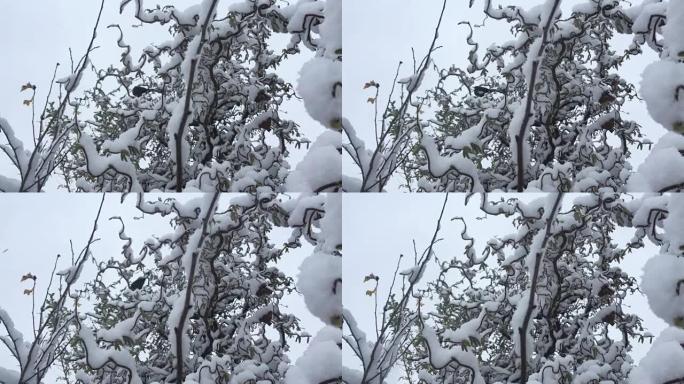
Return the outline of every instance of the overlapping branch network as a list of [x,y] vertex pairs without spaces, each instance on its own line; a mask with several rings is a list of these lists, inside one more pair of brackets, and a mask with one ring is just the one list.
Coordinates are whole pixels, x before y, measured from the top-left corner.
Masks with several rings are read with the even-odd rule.
[[[348,373],[348,383],[382,383],[399,374],[405,382],[426,383],[574,383],[600,380],[618,383],[662,383],[683,377],[677,369],[663,369],[663,359],[673,362],[684,354],[680,345],[684,315],[680,307],[683,277],[680,258],[682,241],[681,196],[659,195],[635,198],[607,191],[594,194],[552,194],[536,199],[510,196],[492,201],[488,195],[477,195],[485,221],[499,215],[510,219],[518,230],[512,233],[499,233],[478,243],[468,232],[469,219],[455,217],[454,222],[463,224],[461,237],[465,245],[461,255],[444,255],[445,250],[435,251],[439,238],[436,233],[423,255],[416,254],[415,264],[401,273],[398,265],[389,292],[370,291],[371,296],[386,296],[386,301],[377,310],[377,332],[373,341],[365,335],[350,313],[345,313],[349,331],[345,339],[359,359],[361,371]],[[653,311],[672,326],[655,341],[653,349],[638,367],[631,357],[635,344],[652,341],[653,335],[644,329],[640,315],[633,312],[628,302],[640,289],[646,294]],[[623,269],[623,262],[637,250],[644,247],[646,238],[663,249],[663,254],[648,262],[641,283]],[[636,235],[626,242],[620,240],[626,229]],[[377,280],[379,276],[369,275],[368,280]],[[441,227],[441,213],[436,230]]]
[[[120,11],[135,6],[134,16],[142,28],[151,28],[154,24],[168,27],[170,40],[146,46],[136,61],[120,25],[109,25],[121,33],[117,43],[122,50],[120,67],[95,68],[88,62],[99,24],[99,16],[87,53],[70,76],[57,81],[60,85],[59,103],[55,105],[48,94],[33,148],[26,147],[7,120],[0,120],[0,131],[8,142],[1,147],[19,173],[19,180],[3,176],[0,180],[0,191],[40,191],[58,171],[63,178],[59,185],[70,190],[89,191],[249,191],[262,186],[276,191],[311,192],[336,191],[341,184],[339,117],[341,113],[341,12],[338,0],[306,2],[288,5],[277,0],[262,1],[250,0],[235,2],[227,11],[219,10],[219,0],[206,0],[184,11],[170,5],[146,10],[142,1],[123,0]],[[301,47],[315,51],[317,57],[303,67],[297,89],[309,114],[330,130],[316,140],[308,152],[311,141],[300,134],[301,121],[285,118],[286,104],[300,101],[293,85],[281,76],[280,67],[300,52]],[[288,161],[296,151],[307,159],[293,171]],[[93,86],[83,86],[81,77],[92,68],[95,78]],[[278,35],[291,37],[282,49],[277,47]],[[312,163],[319,168],[319,172],[311,172]]]
[[[681,188],[682,140],[678,122],[684,119],[674,111],[682,109],[679,91],[683,77],[679,63],[670,63],[665,76],[653,69],[650,81],[647,68],[640,93],[620,72],[629,61],[642,54],[642,47],[647,44],[661,54],[669,50],[661,37],[668,29],[679,31],[676,17],[666,15],[667,2],[648,1],[638,6],[622,1],[589,1],[572,6],[569,15],[561,14],[562,1],[548,0],[537,6],[494,6],[491,1],[483,1],[484,24],[475,27],[486,28],[492,20],[509,23],[513,40],[481,48],[474,25],[468,22],[459,23],[469,30],[466,41],[470,48],[465,66],[438,67],[434,58],[444,13],[449,4],[444,1],[431,45],[410,76],[400,80],[398,69],[384,108],[378,108],[380,85],[372,80],[365,86],[373,90],[375,143],[364,143],[348,121],[345,126],[348,142],[345,148],[358,167],[344,189],[364,191],[384,190],[391,184],[410,191],[454,191],[471,192],[494,191],[597,191],[605,186],[617,191],[677,191]],[[639,96],[646,98],[652,117],[671,131],[653,148],[652,161],[635,173],[629,162],[636,149],[651,149],[654,139],[642,136],[640,127],[647,122],[630,120],[626,112],[629,102],[639,100]],[[633,42],[623,49],[616,46],[619,37],[634,35]],[[675,38],[670,60],[675,62],[679,38]],[[660,167],[667,169],[659,177],[652,174]],[[667,26],[668,16],[676,21]],[[670,105],[668,114],[662,109]]]
[[[61,377],[71,382],[151,383],[155,382],[244,384],[254,382],[289,384],[337,382],[341,375],[341,354],[338,340],[341,336],[341,247],[337,196],[307,195],[290,198],[265,191],[261,193],[228,195],[206,194],[182,202],[174,198],[150,200],[139,194],[136,207],[143,215],[168,217],[175,231],[145,239],[127,232],[124,219],[112,217],[122,223],[118,237],[124,242],[120,255],[107,259],[92,254],[89,249],[93,236],[71,267],[58,273],[60,288],[56,295],[48,287],[47,304],[40,308],[40,326],[32,341],[25,341],[5,311],[0,311],[0,320],[9,334],[2,338],[19,363],[20,372],[8,382],[26,384],[39,382],[49,370],[59,367]],[[284,302],[299,291],[303,295],[307,308],[327,325],[314,337],[303,329],[298,313],[289,313]],[[314,245],[314,253],[303,261],[297,282],[279,268],[293,249],[301,247],[303,240]],[[310,349],[294,364],[288,357],[292,344],[307,342]],[[84,264],[95,264],[95,278],[80,276]],[[278,228],[291,230],[289,238],[274,240]],[[325,371],[309,371],[312,365],[328,365]],[[0,373],[0,379],[9,380],[4,371]]]

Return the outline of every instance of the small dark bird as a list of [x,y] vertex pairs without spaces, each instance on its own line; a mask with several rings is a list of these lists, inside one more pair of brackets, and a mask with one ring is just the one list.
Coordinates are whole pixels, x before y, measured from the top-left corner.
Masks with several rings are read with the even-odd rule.
[[270,118],[266,119],[259,124],[259,128],[269,131],[271,130],[272,120],[273,119]]
[[273,291],[265,284],[261,284],[256,293],[257,296],[259,297],[263,297],[268,295],[272,293]]
[[489,93],[495,92],[495,90],[490,89],[486,87],[480,86],[475,86],[474,88],[474,92],[475,96],[480,97],[481,97]]
[[610,92],[606,91],[604,92],[603,92],[598,101],[601,105],[605,105],[612,102],[616,100],[615,96],[613,96]]
[[139,97],[146,93],[150,91],[149,89],[143,86],[136,86],[132,89],[132,93],[135,97]]
[[614,326],[616,318],[616,313],[613,311],[611,311],[611,312],[603,316],[602,321],[607,323]]
[[254,101],[258,103],[261,102],[269,101],[271,98],[265,91],[262,90],[258,92],[254,100]]
[[607,284],[604,284],[600,289],[598,293],[599,296],[602,297],[602,298],[611,296],[615,291]]
[[266,313],[259,318],[259,321],[265,324],[270,325],[272,324],[273,314],[273,313],[274,312],[270,311]]
[[142,288],[146,280],[146,278],[147,277],[143,276],[134,281],[134,282],[130,284],[129,288],[132,290],[138,290]]

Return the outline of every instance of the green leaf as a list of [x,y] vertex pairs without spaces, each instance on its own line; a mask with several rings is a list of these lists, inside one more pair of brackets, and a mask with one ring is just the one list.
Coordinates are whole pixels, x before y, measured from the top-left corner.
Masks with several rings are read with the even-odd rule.
[[673,124],[673,131],[680,134],[684,135],[684,121],[678,121]]
[[674,319],[674,325],[680,328],[684,329],[684,317],[678,317]]

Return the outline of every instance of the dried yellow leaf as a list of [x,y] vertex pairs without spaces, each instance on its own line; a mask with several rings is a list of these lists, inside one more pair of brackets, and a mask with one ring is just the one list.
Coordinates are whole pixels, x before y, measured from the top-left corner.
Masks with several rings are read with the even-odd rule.
[[22,282],[26,280],[31,279],[35,281],[36,280],[36,276],[31,273],[26,273],[28,274],[23,275],[21,279]]
[[35,90],[36,88],[37,87],[29,82],[21,86],[21,90],[22,92],[28,89],[32,89]]

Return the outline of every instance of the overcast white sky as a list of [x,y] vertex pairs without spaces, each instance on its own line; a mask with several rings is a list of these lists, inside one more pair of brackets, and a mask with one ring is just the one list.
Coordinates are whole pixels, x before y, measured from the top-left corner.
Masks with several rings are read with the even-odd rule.
[[[405,255],[401,270],[411,267],[414,239],[419,253],[426,248],[434,232],[436,222],[444,200],[444,194],[396,194],[344,194],[343,199],[344,212],[343,225],[345,260],[343,267],[344,284],[343,305],[355,316],[357,321],[370,340],[374,340],[375,326],[373,315],[373,298],[366,295],[366,290],[373,288],[372,284],[362,282],[365,276],[371,273],[380,276],[379,303],[383,303],[386,298],[399,255]],[[461,216],[466,218],[469,233],[475,240],[476,251],[481,252],[487,240],[494,236],[502,236],[515,231],[510,219],[499,216],[490,216],[485,220],[475,219],[484,216],[479,208],[480,196],[473,196],[468,205],[464,205],[464,194],[450,194],[439,237],[443,239],[435,248],[435,255],[441,259],[464,258],[463,252],[465,243],[459,236],[464,226],[458,221],[451,221],[452,217]],[[626,300],[632,311],[642,317],[646,329],[657,336],[666,324],[651,313],[644,296],[638,294]],[[636,250],[625,259],[621,266],[626,272],[640,280],[642,267],[647,260],[658,252],[658,248],[650,244],[643,249]],[[637,363],[649,349],[650,344],[635,344],[632,356]],[[615,236],[614,241],[622,246],[633,234],[628,230],[620,230]],[[358,362],[348,349],[344,351],[344,361],[346,366],[357,367]],[[422,281],[422,287],[432,277],[436,276],[437,268],[431,263],[432,268],[427,270]],[[521,201],[529,201],[539,198],[541,194],[521,194]],[[564,206],[568,206],[573,199],[571,194],[564,197]],[[498,200],[502,194],[489,194],[490,200]]]
[[[369,148],[375,148],[373,121],[374,105],[367,102],[368,97],[375,96],[372,88],[364,90],[363,85],[373,79],[380,84],[380,112],[386,102],[399,61],[404,61],[398,79],[412,74],[413,61],[411,48],[415,49],[416,60],[420,62],[429,48],[442,4],[442,0],[401,0],[401,6],[397,6],[397,0],[345,0],[343,11],[343,39],[345,55],[343,70],[344,85],[343,92],[343,108],[345,117],[350,120],[360,137],[365,140]],[[484,0],[476,0],[472,9],[467,8],[467,0],[448,1],[437,45],[442,47],[433,55],[436,64],[443,68],[455,63],[465,70],[467,63],[467,53],[471,47],[466,44],[468,27],[457,23],[466,20],[474,24],[481,24],[484,18],[482,10]],[[510,40],[512,36],[508,22],[489,19],[483,28],[475,28],[473,39],[480,44],[480,50],[496,42],[500,43]],[[626,108],[630,118],[642,124],[644,133],[654,142],[666,132],[650,118],[643,103],[636,101],[630,103]],[[657,55],[646,48],[644,55],[627,63],[620,71],[621,75],[638,86],[640,75],[645,66],[657,59]],[[508,4],[532,6],[543,3],[543,0],[492,0],[493,5]],[[567,15],[572,6],[587,0],[563,0],[561,9]],[[648,150],[634,152],[631,162],[635,167],[642,162]],[[345,156],[343,167],[345,174],[356,175],[354,164]],[[419,93],[435,84],[436,77],[426,75]],[[632,37],[620,36],[615,39],[617,46],[623,49],[630,43]]]
[[[32,147],[31,120],[31,109],[21,103],[30,96],[30,91],[20,92],[21,86],[29,82],[38,86],[36,93],[36,115],[39,115],[49,88],[56,62],[61,64],[56,79],[70,74],[69,47],[73,52],[74,61],[78,62],[88,45],[100,5],[100,0],[20,0],[22,1],[3,1],[3,9],[0,13],[0,35],[4,36],[0,64],[0,116],[6,118],[27,147]],[[144,48],[152,43],[158,44],[171,39],[167,27],[146,24],[143,28],[132,28],[140,23],[134,18],[135,1],[128,5],[123,13],[119,15],[119,0],[106,0],[95,45],[100,47],[91,54],[92,63],[100,69],[119,64],[121,51],[117,45],[119,34],[118,29],[106,27],[112,24],[119,24],[124,32],[124,41],[132,47],[131,55],[136,61]],[[284,103],[282,116],[298,123],[303,134],[313,141],[324,129],[319,123],[310,118],[300,100],[294,99]],[[295,85],[301,66],[315,54],[304,47],[299,55],[292,56],[278,68],[278,75]],[[174,0],[165,2],[160,0],[146,0],[145,7],[152,8],[157,4],[172,4],[182,10],[201,1],[198,0]],[[18,177],[3,153],[0,157],[0,174],[12,177]],[[291,36],[284,34],[274,36],[274,47],[284,47]],[[291,165],[298,163],[305,153],[305,148],[298,150],[290,148],[292,152]],[[91,85],[94,76],[88,72],[81,82],[81,90]],[[219,15],[237,0],[222,0],[219,4]],[[47,187],[54,188],[58,180],[51,180]],[[6,142],[3,136],[0,143]]]
[[[3,218],[3,225],[0,230],[0,306],[9,312],[18,328],[27,340],[31,339],[31,298],[22,292],[31,286],[28,282],[20,283],[20,277],[29,272],[37,276],[37,298],[42,298],[57,254],[63,255],[57,270],[69,267],[70,247],[69,240],[73,240],[75,252],[78,253],[87,242],[101,198],[100,194],[1,194],[0,199],[0,212]],[[154,235],[163,235],[173,231],[168,219],[157,215],[145,215],[145,220],[134,220],[142,215],[135,207],[136,195],[128,195],[122,205],[119,194],[107,194],[96,237],[102,239],[91,247],[93,256],[99,261],[120,256],[122,241],[118,239],[119,221],[108,219],[113,216],[121,216],[125,222],[127,234],[134,239],[133,246],[136,254],[144,240]],[[313,335],[324,325],[306,309],[302,296],[297,293],[286,297],[283,301],[287,311],[299,317],[305,330]],[[291,251],[284,256],[278,267],[289,276],[297,277],[299,264],[312,252],[312,246],[303,241],[303,247]],[[0,366],[16,370],[16,363],[3,345],[0,349]],[[291,231],[287,229],[274,229],[271,240],[275,245],[287,241]],[[306,344],[292,342],[290,356],[293,361],[304,352]],[[89,263],[80,280],[85,281],[94,276],[95,268]],[[174,196],[181,202],[199,196],[196,194],[164,195],[164,197]],[[221,198],[219,207],[225,207],[234,195],[224,194]],[[146,199],[155,200],[159,194],[147,194]]]

